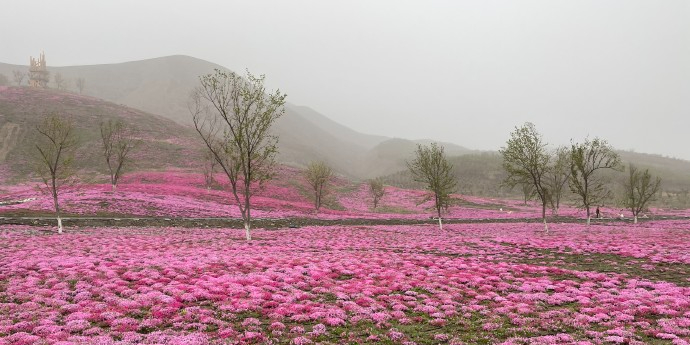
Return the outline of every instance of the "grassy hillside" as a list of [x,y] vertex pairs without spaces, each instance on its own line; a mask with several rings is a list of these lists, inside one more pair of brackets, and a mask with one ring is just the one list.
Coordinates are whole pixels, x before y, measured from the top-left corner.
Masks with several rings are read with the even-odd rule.
[[103,120],[121,118],[128,124],[136,127],[139,144],[133,153],[136,169],[194,168],[198,166],[198,159],[201,155],[201,143],[193,129],[186,127],[167,119],[128,107],[108,102],[95,98],[61,91],[32,89],[25,87],[0,87],[0,165],[3,169],[6,180],[22,179],[27,177],[31,170],[30,160],[34,152],[33,139],[36,135],[35,128],[45,114],[57,113],[71,119],[75,125],[80,142],[80,148],[77,155],[78,166],[86,172],[93,173],[106,172],[106,165],[102,158],[99,125]]
[[[76,78],[84,78],[87,83],[82,94],[121,104],[165,117],[184,125],[192,124],[187,105],[189,93],[198,83],[198,77],[224,67],[213,63],[187,56],[178,55],[123,63],[82,66],[52,67],[48,56],[48,68],[52,75],[60,72],[67,81],[67,91],[76,92]],[[405,167],[401,162],[414,150],[415,141],[400,139],[385,144],[386,149],[376,146],[391,138],[360,133],[338,123],[308,107],[287,103],[285,115],[279,119],[273,129],[280,138],[279,144],[280,150],[278,158],[281,162],[301,167],[314,160],[324,160],[340,173],[355,178],[367,178],[394,172]],[[0,63],[0,73],[11,78],[13,70],[26,70],[27,66],[14,65]],[[51,82],[50,87],[56,86]]]

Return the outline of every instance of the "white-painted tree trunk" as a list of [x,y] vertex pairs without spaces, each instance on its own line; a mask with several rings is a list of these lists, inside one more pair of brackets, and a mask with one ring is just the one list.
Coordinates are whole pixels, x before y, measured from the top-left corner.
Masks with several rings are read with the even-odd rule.
[[250,226],[249,223],[245,222],[244,225],[246,237],[246,240],[249,241],[251,240]]
[[61,234],[62,234],[63,230],[62,220],[60,216],[57,217],[58,227],[58,233]]
[[549,230],[548,225],[545,218],[543,220],[544,230],[547,234]]
[[440,216],[438,219],[439,225],[439,229],[442,230],[443,230],[442,219]]
[[112,184],[112,192],[115,192],[116,190],[116,184]]
[[591,222],[591,216],[588,215],[587,220],[587,226],[590,226]]
[[634,215],[634,224],[637,224],[638,222],[638,216],[636,215]]

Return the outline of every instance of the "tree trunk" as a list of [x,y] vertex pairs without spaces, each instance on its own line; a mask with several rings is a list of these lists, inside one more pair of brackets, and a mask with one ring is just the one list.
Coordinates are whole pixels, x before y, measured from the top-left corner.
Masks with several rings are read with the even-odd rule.
[[59,206],[57,193],[54,190],[53,195],[54,203],[56,214],[57,221],[58,225],[58,233],[62,235],[63,230],[62,221],[60,214],[60,210]]
[[442,224],[442,220],[440,216],[438,218],[439,225],[439,229],[442,231],[443,229]]
[[[246,217],[244,223],[245,228],[246,240],[249,241],[252,239],[251,236],[251,217],[250,202],[248,192],[246,192],[245,195],[245,207]],[[248,187],[244,190],[248,191]]]
[[251,239],[250,227],[250,223],[246,221],[245,220],[244,224],[246,239],[248,241],[252,240]]
[[544,231],[548,233],[548,226],[546,220],[546,202],[543,202],[542,205],[542,216],[544,227]]
[[117,185],[116,184],[112,184],[112,192],[115,192],[116,191],[116,187]]
[[638,217],[636,213],[634,216],[634,224],[637,224],[638,222]]
[[589,227],[591,222],[591,218],[590,209],[589,205],[586,206],[587,222],[587,226]]

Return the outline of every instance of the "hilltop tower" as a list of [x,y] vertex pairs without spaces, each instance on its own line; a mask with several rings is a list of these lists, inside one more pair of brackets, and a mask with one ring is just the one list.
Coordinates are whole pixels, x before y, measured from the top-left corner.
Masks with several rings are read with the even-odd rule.
[[37,60],[30,56],[29,79],[29,86],[33,87],[42,88],[46,88],[49,81],[49,73],[46,66],[45,54],[42,52],[38,60]]

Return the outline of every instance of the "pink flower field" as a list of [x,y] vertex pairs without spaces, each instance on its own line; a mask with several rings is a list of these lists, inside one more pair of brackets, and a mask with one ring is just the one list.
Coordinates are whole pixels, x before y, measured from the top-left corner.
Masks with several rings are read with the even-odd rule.
[[[109,184],[79,184],[64,190],[60,195],[61,209],[68,215],[91,216],[116,216],[195,218],[228,217],[240,218],[240,212],[223,176],[215,176],[220,183],[218,188],[210,189],[204,188],[204,180],[202,174],[173,170],[160,172],[140,172],[128,174],[123,177],[116,192],[112,192]],[[327,196],[333,200],[332,205],[323,207],[319,213],[315,213],[309,188],[299,170],[282,166],[278,173],[279,177],[268,183],[252,200],[252,215],[258,218],[285,218],[294,217],[328,219],[362,218],[369,219],[426,219],[436,214],[426,191],[404,189],[388,186],[378,208],[372,210],[372,200],[365,182],[355,183],[339,178],[333,183]],[[531,202],[525,205],[520,201],[483,198],[456,194],[457,205],[451,206],[443,216],[447,218],[478,219],[498,219],[541,218],[541,206]],[[50,215],[53,211],[53,201],[50,195],[42,192],[34,185],[0,186],[0,203],[11,202],[10,206],[0,204],[0,216],[4,214],[37,214]],[[558,213],[563,216],[586,218],[586,212],[564,204]],[[655,215],[666,214],[676,216],[687,216],[689,211],[655,210]],[[618,217],[621,209],[603,208],[602,212],[608,217]],[[628,211],[623,211],[627,218],[631,216]]]
[[241,230],[160,228],[68,228],[62,236],[29,226],[3,226],[0,230],[0,344],[438,344],[687,344],[690,340],[690,260],[686,244],[690,242],[690,221],[669,221],[624,225],[553,224],[551,233],[539,232],[540,224],[451,224],[442,231],[433,226],[306,227],[298,229],[256,230],[252,242],[245,242]]

